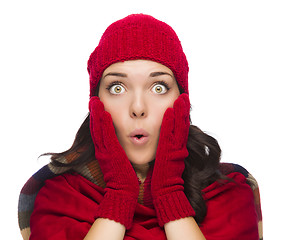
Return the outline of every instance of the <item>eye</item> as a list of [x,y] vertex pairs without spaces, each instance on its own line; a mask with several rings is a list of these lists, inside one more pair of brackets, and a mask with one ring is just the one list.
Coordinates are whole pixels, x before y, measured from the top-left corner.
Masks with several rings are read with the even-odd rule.
[[111,85],[106,88],[110,91],[111,94],[117,94],[115,95],[123,93],[125,91],[124,87],[120,84],[115,83]]
[[155,93],[160,94],[165,94],[169,89],[167,85],[168,84],[161,83],[157,83],[159,84],[154,85],[153,90]]

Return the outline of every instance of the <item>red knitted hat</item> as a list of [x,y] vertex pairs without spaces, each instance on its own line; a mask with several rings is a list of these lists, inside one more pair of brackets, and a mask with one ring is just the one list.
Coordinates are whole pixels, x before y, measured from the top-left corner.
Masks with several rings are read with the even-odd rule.
[[121,61],[141,59],[150,60],[160,63],[171,69],[179,85],[185,93],[188,93],[188,73],[189,69],[187,60],[178,37],[173,29],[165,23],[156,19],[151,16],[142,14],[134,14],[126,17],[111,24],[105,31],[100,40],[99,44],[89,57],[88,64],[88,70],[90,77],[90,96],[93,96],[98,83],[105,69],[112,64]]

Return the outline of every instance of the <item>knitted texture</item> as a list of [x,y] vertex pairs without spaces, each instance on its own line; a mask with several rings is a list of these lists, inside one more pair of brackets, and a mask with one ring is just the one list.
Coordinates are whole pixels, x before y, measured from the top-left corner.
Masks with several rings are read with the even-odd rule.
[[108,27],[102,36],[99,44],[90,56],[88,63],[88,70],[90,78],[90,97],[95,94],[96,87],[101,77],[104,70],[113,63],[123,61],[140,59],[151,60],[162,64],[171,69],[179,85],[184,92],[188,93],[188,73],[189,69],[187,60],[178,37],[172,28],[167,24],[148,15],[140,14],[133,14],[115,22]]
[[[93,159],[91,162],[79,167],[55,167],[50,163],[42,168],[31,177],[22,188],[19,198],[18,213],[19,227],[24,240],[28,240],[30,236],[30,217],[34,208],[34,203],[39,191],[44,185],[46,180],[55,178],[56,176],[60,176],[67,172],[77,172],[85,179],[87,179],[96,186],[102,189],[105,187],[103,176],[97,160]],[[150,190],[151,176],[151,170],[148,176],[144,183],[140,185],[139,201],[134,219],[139,216],[144,222],[144,224],[137,222],[139,224],[135,228],[131,228],[127,233],[129,236],[133,236],[133,231],[137,232],[138,229],[145,229],[134,235],[144,236],[144,239],[156,239],[158,238],[146,238],[147,234],[146,230],[155,232],[163,230],[156,228],[149,228],[149,222],[145,216],[145,215],[153,217],[155,213],[151,204]],[[256,181],[248,171],[242,167],[238,165],[230,163],[221,163],[221,168],[220,169],[223,174],[227,175],[234,172],[239,172],[245,176],[248,183],[253,191],[256,210],[257,214],[259,235],[261,240],[263,239],[262,230],[262,219],[259,189]],[[79,156],[76,154],[70,154],[60,161],[63,163],[69,163],[75,160]],[[210,195],[210,192],[206,190],[204,196],[209,204],[209,199],[214,199],[215,197]],[[67,197],[61,198],[60,196],[55,202],[59,199],[64,199],[68,203],[72,198]],[[56,197],[53,192],[52,195],[56,200]],[[136,239],[143,239],[142,237],[136,237]],[[46,226],[50,229],[50,224]],[[100,199],[104,199],[102,195]],[[55,205],[53,201],[51,205]],[[150,222],[154,222],[152,218]],[[144,215],[140,216],[142,212]],[[164,237],[159,239],[165,239]]]
[[193,209],[185,195],[184,191],[182,175],[185,167],[185,159],[188,155],[188,153],[186,145],[188,137],[190,123],[189,119],[190,105],[188,94],[182,93],[174,103],[173,108],[166,109],[161,126],[160,136],[158,144],[155,162],[152,179],[152,186],[151,186],[153,201],[157,214],[160,226],[161,226],[170,221],[191,216],[195,216],[195,213]]
[[[67,173],[47,181],[36,198],[34,211],[31,217],[31,235],[29,240],[58,240],[83,239],[91,227],[94,221],[94,215],[98,208],[103,198],[103,189],[92,183],[75,173]],[[252,190],[246,182],[246,178],[241,173],[232,173],[226,176],[230,178],[234,181],[215,182],[203,190],[203,196],[206,201],[207,207],[207,214],[200,228],[206,239],[228,239],[255,240],[259,239],[254,201]],[[126,231],[123,239],[128,240],[138,239],[143,240],[153,239],[158,240],[166,240],[165,230],[159,226],[154,209],[149,207],[137,204],[132,228]]]
[[89,102],[90,120],[90,129],[95,149],[95,156],[99,163],[103,174],[106,185],[105,189],[106,193],[96,213],[96,217],[107,218],[114,220],[124,225],[128,229],[131,227],[139,193],[139,184],[137,176],[133,168],[117,138],[113,124],[112,119],[110,114],[104,110],[104,106],[98,97],[92,97]]

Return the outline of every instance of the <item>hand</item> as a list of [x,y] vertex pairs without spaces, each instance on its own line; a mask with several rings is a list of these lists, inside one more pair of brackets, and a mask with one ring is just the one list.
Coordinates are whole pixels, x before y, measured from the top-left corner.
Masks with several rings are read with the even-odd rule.
[[186,147],[188,137],[190,122],[189,123],[190,103],[189,98],[187,94],[181,94],[175,102],[173,108],[168,108],[163,117],[157,150],[151,184],[151,189],[153,201],[157,214],[160,226],[161,226],[170,221],[186,217],[196,215],[184,193],[182,174],[185,167],[184,159],[188,156],[188,151]]
[[95,156],[99,163],[106,185],[104,198],[99,207],[97,217],[102,217],[111,219],[121,223],[128,229],[130,228],[137,202],[139,191],[139,184],[137,176],[133,168],[117,138],[112,119],[110,114],[104,110],[104,106],[98,97],[92,97],[89,102],[90,120],[90,128],[91,134],[95,148]]

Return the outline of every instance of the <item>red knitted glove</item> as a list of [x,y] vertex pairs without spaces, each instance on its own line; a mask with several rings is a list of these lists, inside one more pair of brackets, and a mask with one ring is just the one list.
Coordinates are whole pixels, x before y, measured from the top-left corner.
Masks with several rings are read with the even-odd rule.
[[103,174],[106,185],[104,197],[95,216],[102,218],[107,218],[123,224],[128,229],[131,227],[139,193],[139,184],[137,176],[124,151],[117,138],[113,124],[112,119],[110,114],[104,110],[104,106],[98,97],[92,97],[89,102],[90,120],[90,129],[95,149],[95,156],[98,161]]
[[181,94],[175,102],[173,108],[168,108],[165,113],[162,122],[159,140],[151,183],[151,190],[153,199],[153,203],[156,211],[159,224],[161,227],[167,222],[190,216],[195,216],[195,213],[184,193],[182,174],[185,167],[184,159],[189,155],[186,147],[190,124],[189,120],[190,104],[188,94]]

